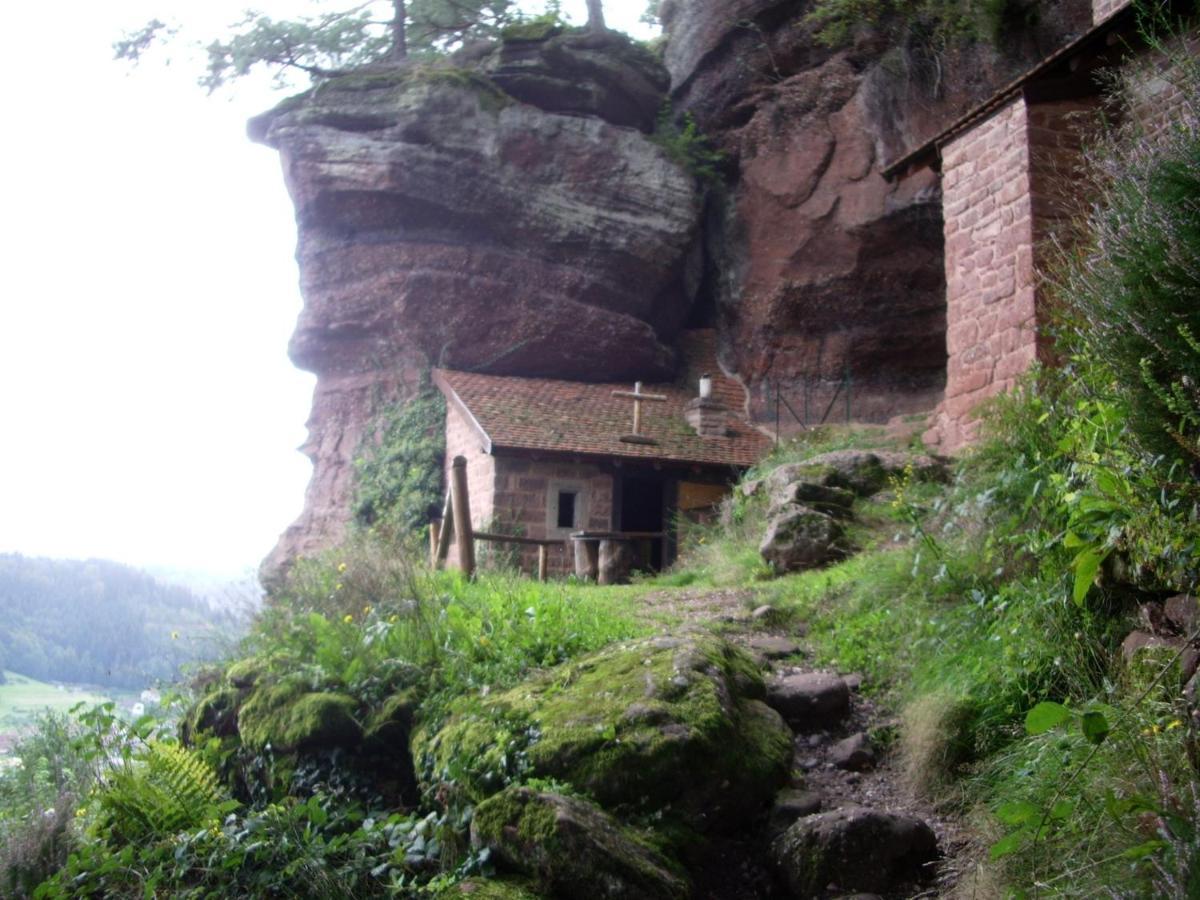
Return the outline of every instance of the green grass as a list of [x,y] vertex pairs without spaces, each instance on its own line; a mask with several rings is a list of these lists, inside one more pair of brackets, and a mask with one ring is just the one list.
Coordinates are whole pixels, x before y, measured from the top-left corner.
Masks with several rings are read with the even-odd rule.
[[4,671],[5,682],[0,685],[0,729],[15,729],[31,723],[38,714],[47,710],[63,713],[79,703],[94,704],[104,702],[110,698],[93,692],[71,687],[60,687],[32,679],[16,673]]

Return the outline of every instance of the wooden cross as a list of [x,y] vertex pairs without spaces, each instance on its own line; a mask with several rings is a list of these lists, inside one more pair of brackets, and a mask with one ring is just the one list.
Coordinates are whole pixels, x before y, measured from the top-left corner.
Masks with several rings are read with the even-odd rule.
[[620,438],[632,443],[649,442],[640,432],[641,422],[641,403],[646,402],[664,402],[668,399],[665,395],[647,394],[642,392],[642,382],[635,382],[634,392],[622,391],[612,391],[613,396],[633,399],[634,403],[633,414],[633,426],[631,434]]

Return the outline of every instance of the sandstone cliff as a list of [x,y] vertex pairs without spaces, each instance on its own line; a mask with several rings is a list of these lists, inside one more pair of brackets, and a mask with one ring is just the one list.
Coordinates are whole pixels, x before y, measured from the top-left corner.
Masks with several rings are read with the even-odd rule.
[[935,54],[915,37],[862,28],[854,45],[835,51],[819,43],[804,17],[813,4],[771,0],[666,0],[661,11],[668,38],[665,55],[676,110],[692,112],[704,131],[715,136],[731,160],[727,190],[712,197],[706,219],[709,285],[729,364],[753,389],[759,414],[769,415],[776,384],[799,411],[807,378],[813,417],[820,416],[846,373],[852,378],[851,407],[855,419],[880,421],[897,414],[931,409],[941,394],[945,367],[945,319],[940,188],[936,173],[927,170],[907,178],[885,179],[882,169],[1091,23],[1091,7],[1085,2],[1041,3],[1035,23],[1006,32],[997,46],[984,42]]
[[[812,4],[778,0],[667,0],[661,12],[668,35],[662,64],[621,36],[563,32],[466,50],[451,67],[384,69],[347,75],[284,103],[250,123],[252,136],[278,149],[297,213],[299,262],[305,305],[290,349],[296,364],[318,374],[306,452],[315,464],[304,511],[265,564],[267,574],[289,559],[334,543],[343,536],[353,491],[352,459],[379,404],[408,395],[431,364],[496,373],[601,380],[669,377],[674,370],[673,341],[685,320],[720,327],[724,364],[751,387],[755,414],[770,419],[776,387],[799,411],[805,395],[818,418],[848,374],[853,417],[877,421],[934,407],[945,378],[945,282],[938,175],[930,170],[889,181],[883,168],[1087,24],[1091,7],[1080,0],[1045,5],[1037,25],[1008,34],[1000,50],[982,43],[935,55],[878,30],[863,29],[853,45],[836,51],[820,44],[804,20]],[[724,184],[706,192],[647,134],[668,95],[678,116],[688,112],[725,154]]]
[[296,212],[303,309],[289,350],[295,363],[319,376],[305,450],[315,465],[303,515],[284,536],[265,568],[337,541],[344,531],[352,494],[352,460],[368,422],[381,402],[406,396],[432,364],[495,373],[595,380],[661,378],[674,372],[673,339],[689,313],[697,281],[700,193],[696,182],[639,128],[650,128],[668,82],[662,67],[622,37],[562,35],[536,42],[509,42],[467,68],[409,68],[346,75],[287,102],[251,122],[251,135],[278,149]]

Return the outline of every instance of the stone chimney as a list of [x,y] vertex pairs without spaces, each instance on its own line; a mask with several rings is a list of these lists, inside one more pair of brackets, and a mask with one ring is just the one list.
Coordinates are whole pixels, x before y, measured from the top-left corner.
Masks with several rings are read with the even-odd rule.
[[1093,12],[1093,23],[1098,25],[1116,12],[1129,4],[1130,0],[1092,0]]
[[685,419],[700,437],[724,437],[728,435],[727,421],[729,409],[711,396],[712,380],[710,374],[701,375],[699,396],[688,403],[685,409]]

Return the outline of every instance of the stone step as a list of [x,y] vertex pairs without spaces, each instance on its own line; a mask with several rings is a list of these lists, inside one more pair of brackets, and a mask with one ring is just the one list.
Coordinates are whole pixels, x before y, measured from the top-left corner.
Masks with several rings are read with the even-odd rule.
[[766,701],[794,728],[806,729],[837,724],[850,713],[850,691],[844,679],[832,673],[809,672],[779,677],[768,681]]

